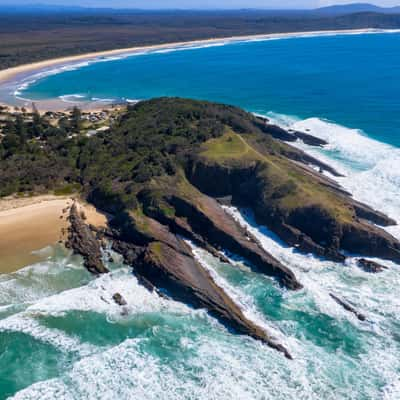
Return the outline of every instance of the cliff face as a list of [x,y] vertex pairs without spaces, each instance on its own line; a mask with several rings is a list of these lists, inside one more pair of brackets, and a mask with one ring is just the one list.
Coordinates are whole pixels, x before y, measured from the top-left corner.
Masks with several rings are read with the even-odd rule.
[[[239,139],[236,134],[228,133],[225,138],[217,139],[205,145],[205,149],[196,156],[192,157],[186,168],[186,173],[190,182],[200,190],[211,196],[231,199],[234,205],[252,208],[258,222],[268,227],[290,245],[295,246],[305,252],[310,252],[337,261],[344,261],[343,250],[368,256],[385,258],[396,262],[400,261],[400,244],[396,239],[375,225],[389,226],[396,222],[379,212],[354,200],[329,179],[288,160],[280,154],[272,154],[260,147],[256,150],[243,134]],[[222,162],[209,149],[218,149],[225,143],[228,147],[231,140],[241,140],[248,147],[240,158],[227,152]]]

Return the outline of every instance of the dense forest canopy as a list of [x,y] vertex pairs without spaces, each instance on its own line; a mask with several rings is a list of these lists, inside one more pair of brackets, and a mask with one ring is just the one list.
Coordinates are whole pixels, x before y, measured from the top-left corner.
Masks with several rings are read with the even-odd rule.
[[79,188],[87,195],[117,196],[131,206],[134,202],[135,186],[143,184],[154,176],[173,175],[189,154],[209,139],[221,136],[226,125],[240,132],[250,131],[256,129],[253,116],[237,108],[218,104],[188,100],[163,98],[139,103],[129,107],[109,131],[90,137],[80,133],[80,111],[75,108],[71,113],[70,117],[61,119],[58,126],[51,125],[46,117],[34,112],[28,122],[19,114],[6,122],[3,131],[3,137],[0,143],[0,196],[6,196],[17,192],[34,193],[69,187],[74,189]]

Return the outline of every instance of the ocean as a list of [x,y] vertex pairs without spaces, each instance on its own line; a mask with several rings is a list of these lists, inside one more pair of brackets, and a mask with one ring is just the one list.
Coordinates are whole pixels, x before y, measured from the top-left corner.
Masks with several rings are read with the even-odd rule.
[[[301,254],[283,243],[265,227],[256,225],[249,212],[228,207],[228,212],[255,235],[269,252],[293,270],[304,286],[303,290],[293,293],[280,288],[275,281],[255,273],[239,261],[235,261],[236,268],[223,264],[202,250],[194,248],[195,254],[245,311],[246,315],[271,331],[290,351],[295,359],[291,361],[249,337],[233,334],[202,310],[195,310],[186,305],[161,298],[143,288],[116,255],[113,263],[107,262],[112,274],[95,279],[83,269],[82,261],[59,246],[49,247],[47,260],[9,275],[0,275],[0,398],[31,399],[283,399],[374,399],[396,400],[400,398],[400,269],[398,265],[381,261],[390,268],[376,276],[359,270],[352,254],[344,265]],[[379,33],[358,35],[339,35],[234,43],[166,50],[74,66],[29,79],[20,85],[17,95],[31,100],[60,98],[66,101],[101,99],[108,100],[145,99],[158,96],[190,97],[233,104],[266,116],[282,126],[305,131],[327,140],[329,145],[321,149],[297,143],[299,147],[334,166],[345,177],[336,179],[358,199],[400,220],[400,33]],[[345,298],[368,317],[363,323],[335,303],[329,296],[330,291]],[[117,291],[129,302],[124,313],[111,299]],[[387,230],[400,239],[400,228],[396,226]]]

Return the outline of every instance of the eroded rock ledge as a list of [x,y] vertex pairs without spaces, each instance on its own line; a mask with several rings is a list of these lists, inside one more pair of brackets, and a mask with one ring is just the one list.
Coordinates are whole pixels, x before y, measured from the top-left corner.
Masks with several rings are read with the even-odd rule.
[[[345,258],[342,251],[347,251],[369,257],[377,257],[400,262],[400,243],[391,235],[375,225],[388,226],[396,224],[394,220],[368,206],[356,201],[321,175],[316,177],[311,174],[307,174],[311,183],[305,192],[305,186],[301,187],[285,172],[273,170],[276,166],[254,162],[221,164],[201,157],[192,158],[187,168],[188,179],[201,191],[211,196],[231,199],[232,205],[251,208],[260,224],[265,225],[279,236],[282,240],[306,253],[312,253],[341,263]],[[296,165],[293,164],[291,174],[296,174]]]
[[93,232],[90,228],[84,221],[84,220],[80,214],[76,203],[74,203],[71,208],[68,219],[70,223],[68,231],[68,238],[66,243],[66,247],[71,249],[76,253],[83,256],[85,266],[92,274],[103,274],[109,272],[107,268],[104,265],[102,259],[101,245]]
[[[113,249],[123,255],[125,262],[133,267],[133,271],[143,285],[149,290],[158,292],[198,308],[205,308],[214,316],[227,326],[237,332],[248,335],[283,353],[288,359],[292,358],[288,350],[274,339],[262,328],[247,318],[237,304],[230,297],[214,280],[209,272],[195,258],[189,245],[178,235],[171,232],[168,226],[162,224],[155,219],[132,212],[119,217],[112,221],[111,228],[96,232],[98,237],[106,238],[113,242]],[[101,243],[80,216],[76,206],[72,206],[70,217],[71,225],[68,246],[84,257],[86,269],[96,274],[107,272],[101,261]],[[263,254],[261,250],[238,230],[232,238],[225,232],[226,240],[239,241],[249,241],[249,245],[243,243],[241,248],[246,249],[247,256],[253,254],[262,262],[270,263],[275,261],[269,260],[267,254]],[[284,281],[296,288],[300,287],[292,274],[277,262],[276,268],[282,267],[288,278]],[[198,243],[208,250],[214,247],[199,238]],[[125,305],[125,301],[117,294],[113,296],[116,303]],[[196,236],[191,227],[186,225],[189,235]],[[219,253],[214,248],[215,254]],[[234,220],[230,222],[234,226]]]

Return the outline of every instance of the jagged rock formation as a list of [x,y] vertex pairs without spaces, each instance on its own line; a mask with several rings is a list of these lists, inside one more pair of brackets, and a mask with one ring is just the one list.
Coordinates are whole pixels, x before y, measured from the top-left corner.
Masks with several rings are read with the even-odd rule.
[[73,249],[75,253],[82,255],[85,261],[85,267],[91,272],[95,274],[103,274],[109,272],[102,262],[101,246],[95,235],[84,221],[78,210],[76,203],[74,203],[71,208],[69,218],[70,226],[68,232],[68,238],[66,244],[67,247]]
[[283,353],[288,358],[292,357],[286,348],[269,337],[268,333],[244,316],[241,310],[222,288],[215,283],[211,276],[193,257],[190,250],[184,242],[180,241],[179,248],[173,247],[161,242],[154,242],[149,245],[136,262],[135,271],[144,276],[156,286],[166,288],[168,292],[173,293],[173,297],[197,307],[206,308],[213,315],[240,333],[246,334],[267,344],[271,347]]
[[116,304],[120,306],[124,306],[128,304],[127,303],[125,299],[124,299],[120,293],[115,293],[112,298]]
[[[192,157],[186,168],[187,179],[200,190],[208,195],[216,197],[230,198],[234,205],[252,208],[258,222],[268,227],[287,243],[307,253],[311,253],[337,261],[344,261],[343,250],[367,256],[385,258],[400,263],[400,244],[395,238],[375,225],[389,226],[396,222],[379,212],[356,201],[330,180],[295,163],[289,161],[276,151],[262,145],[260,141],[253,147],[254,139],[228,132],[223,138],[217,139],[205,145],[203,151]],[[227,152],[222,160],[214,156],[213,151],[222,147],[230,148],[232,142],[236,142],[235,146],[241,147],[243,156],[238,157]]]
[[290,289],[300,289],[301,285],[296,279],[293,272],[279,262],[262,248],[251,234],[245,230],[231,217],[227,214],[215,200],[196,191],[192,199],[175,194],[162,198],[175,211],[173,220],[162,214],[161,205],[156,212],[157,203],[153,201],[152,211],[144,210],[154,217],[169,226],[172,231],[192,239],[201,246],[215,254],[215,249],[223,249],[242,257],[258,270],[263,273],[276,278],[282,285]]
[[370,260],[363,259],[359,259],[358,262],[358,266],[364,270],[365,272],[374,273],[378,273],[388,269],[388,268],[378,263],[374,262]]
[[351,305],[342,299],[341,299],[337,296],[331,293],[330,292],[330,297],[337,303],[345,309],[345,310],[350,312],[354,314],[360,321],[364,321],[366,320],[366,316],[359,312]]
[[[170,297],[190,304],[195,307],[205,308],[222,322],[236,331],[248,335],[265,343],[269,346],[283,353],[288,358],[292,357],[286,348],[271,338],[266,331],[247,318],[239,307],[222,288],[218,286],[210,274],[195,258],[191,249],[182,238],[171,232],[167,226],[150,217],[133,212],[124,215],[123,221],[113,221],[113,230],[106,233],[114,242],[114,249],[122,254],[126,262],[133,266],[133,271],[143,285],[151,291],[155,290],[159,293],[166,293]],[[287,271],[292,279],[296,278]],[[292,285],[298,282],[290,281]],[[195,234],[188,228],[192,235]]]
[[290,129],[288,130],[278,126],[270,123],[268,119],[262,117],[256,116],[257,124],[263,132],[268,134],[277,139],[288,142],[294,142],[300,140],[309,145],[314,146],[322,147],[328,144],[325,140],[321,139],[306,133]]
[[[334,181],[321,173],[325,171],[337,176],[341,175],[329,166],[288,145],[286,141],[301,140],[314,146],[324,146],[325,142],[302,132],[287,131],[234,107],[179,99],[157,99],[132,106],[121,119],[111,135],[99,136],[89,141],[89,148],[81,150],[77,164],[82,168],[80,180],[87,198],[99,208],[114,215],[107,228],[96,233],[112,242],[113,249],[122,255],[142,284],[149,290],[206,309],[229,327],[260,340],[290,357],[289,351],[276,342],[259,326],[245,317],[241,309],[214,280],[208,270],[198,262],[186,240],[204,249],[222,261],[229,263],[225,251],[240,257],[256,271],[272,277],[285,289],[297,290],[302,288],[294,273],[265,250],[252,235],[223,210],[219,202],[252,209],[258,223],[265,225],[287,243],[302,251],[341,262],[345,259],[344,250],[368,257],[381,257],[400,263],[400,242],[376,225],[387,226],[396,222],[379,212],[356,201]],[[85,266],[94,273],[107,272],[101,261],[100,244],[73,207],[70,218],[71,224],[69,246],[86,257]],[[346,302],[331,293],[332,299],[362,320],[366,318]],[[372,264],[360,261],[361,265],[373,269]],[[117,296],[113,299],[119,304],[124,301]]]

